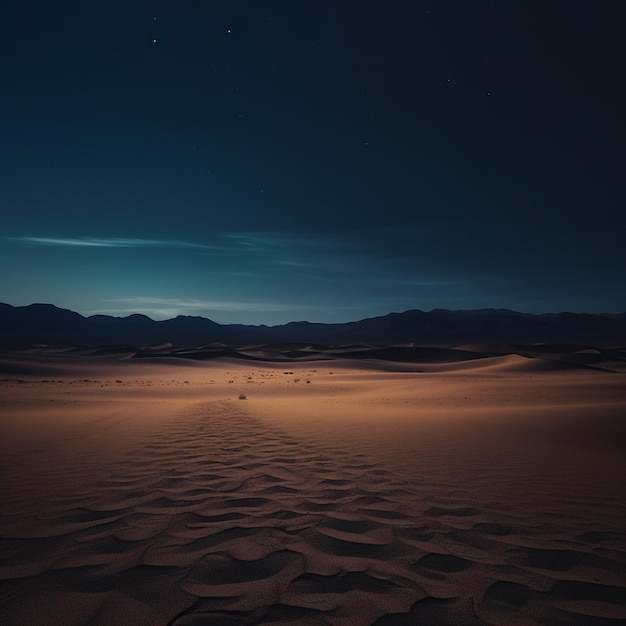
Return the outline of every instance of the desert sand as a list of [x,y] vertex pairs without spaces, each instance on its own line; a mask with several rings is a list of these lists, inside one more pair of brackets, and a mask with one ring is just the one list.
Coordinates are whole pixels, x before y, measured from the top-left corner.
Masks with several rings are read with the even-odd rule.
[[228,350],[214,347],[179,350],[164,346],[150,349],[32,349],[0,354],[0,623],[16,625],[129,624],[330,624],[340,626],[378,624],[626,624],[626,352],[583,346],[462,346],[456,349],[287,346]]

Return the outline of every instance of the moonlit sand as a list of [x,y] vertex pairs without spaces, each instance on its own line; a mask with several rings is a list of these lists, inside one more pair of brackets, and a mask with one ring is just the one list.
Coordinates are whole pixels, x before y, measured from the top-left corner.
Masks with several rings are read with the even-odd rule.
[[624,497],[626,378],[623,353],[563,346],[521,350],[506,346],[464,346],[461,350],[429,349],[407,361],[391,348],[379,359],[357,358],[358,348],[323,352],[312,348],[256,349],[213,358],[194,352],[174,359],[165,348],[148,351],[17,350],[0,357],[1,492],[0,497],[0,621],[4,624],[320,624],[344,625],[437,624],[617,624],[626,621],[626,502]]

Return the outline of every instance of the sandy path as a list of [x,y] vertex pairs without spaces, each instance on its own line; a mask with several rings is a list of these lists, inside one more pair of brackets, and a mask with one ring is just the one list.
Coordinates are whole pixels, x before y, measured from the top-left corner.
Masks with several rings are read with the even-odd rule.
[[300,365],[285,373],[282,367],[225,363],[202,366],[82,370],[83,379],[64,374],[54,382],[3,383],[3,452],[0,519],[0,619],[11,624],[397,624],[432,623],[495,624],[616,624],[625,621],[626,559],[623,487],[624,461],[615,442],[622,432],[624,377],[578,376],[493,378],[351,369],[340,364]]

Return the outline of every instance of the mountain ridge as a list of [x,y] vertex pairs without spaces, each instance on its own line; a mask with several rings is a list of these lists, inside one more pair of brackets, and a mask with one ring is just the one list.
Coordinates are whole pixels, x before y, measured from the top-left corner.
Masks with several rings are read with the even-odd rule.
[[274,326],[260,325],[220,324],[206,317],[182,315],[166,320],[155,320],[143,314],[136,313],[120,317],[99,314],[88,316],[47,303],[37,303],[19,307],[0,302],[0,345],[11,347],[26,345],[117,345],[122,344],[155,345],[169,342],[176,345],[185,345],[221,342],[225,344],[238,345],[295,341],[334,345],[357,343],[384,345],[404,343],[447,345],[457,345],[476,342],[506,342],[529,343],[572,342],[596,344],[626,343],[626,313],[608,314],[574,313],[569,312],[532,314],[503,309],[458,310],[436,309],[429,312],[416,309],[342,323],[324,323],[296,321]]

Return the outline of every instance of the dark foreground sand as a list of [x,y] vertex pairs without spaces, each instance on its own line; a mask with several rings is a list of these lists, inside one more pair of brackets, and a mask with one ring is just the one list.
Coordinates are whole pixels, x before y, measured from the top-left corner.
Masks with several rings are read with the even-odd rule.
[[192,354],[193,360],[168,356],[164,349],[151,354],[36,350],[0,355],[0,624],[84,624],[331,624],[335,625],[440,624],[626,624],[626,369],[622,351],[604,352],[568,346],[521,351],[505,346],[467,346],[461,351],[370,352],[302,350],[242,352],[229,357]]

